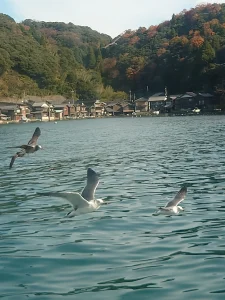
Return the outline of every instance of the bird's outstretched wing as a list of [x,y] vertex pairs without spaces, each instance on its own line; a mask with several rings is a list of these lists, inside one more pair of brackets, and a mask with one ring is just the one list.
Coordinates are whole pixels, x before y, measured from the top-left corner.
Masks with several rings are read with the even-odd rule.
[[81,196],[88,201],[92,200],[94,199],[95,191],[99,183],[99,177],[95,171],[93,169],[89,168],[87,170],[87,183],[85,187],[82,192]]
[[31,146],[35,146],[40,135],[41,135],[41,131],[39,127],[37,127],[34,132],[32,138],[29,140],[28,145]]
[[185,197],[187,192],[187,187],[182,187],[175,197],[174,198],[173,200],[167,203],[166,207],[170,207],[178,205],[182,200],[184,200]]
[[12,155],[11,161],[9,167],[11,169],[17,157],[23,157],[24,156],[26,152],[24,151],[19,151],[21,152],[17,152],[13,157]]
[[41,193],[36,193],[39,195],[47,196],[58,197],[66,199],[67,201],[71,203],[74,208],[75,209],[89,206],[89,202],[84,199],[79,193],[73,192],[43,192]]
[[19,145],[21,146],[16,146],[6,147],[9,148],[18,148],[25,149],[26,150],[31,149],[34,147],[31,145]]

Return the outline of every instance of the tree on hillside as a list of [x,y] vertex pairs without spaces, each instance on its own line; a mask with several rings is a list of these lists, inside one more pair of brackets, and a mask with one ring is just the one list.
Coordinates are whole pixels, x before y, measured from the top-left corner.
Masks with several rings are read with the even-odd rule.
[[95,53],[93,47],[89,47],[89,51],[87,59],[87,67],[91,69],[94,69],[96,65],[96,58]]

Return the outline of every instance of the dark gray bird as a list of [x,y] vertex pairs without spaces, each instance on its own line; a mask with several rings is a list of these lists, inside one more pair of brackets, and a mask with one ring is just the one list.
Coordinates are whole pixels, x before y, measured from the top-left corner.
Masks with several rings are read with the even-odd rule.
[[41,135],[41,131],[39,127],[37,127],[34,132],[33,136],[32,137],[28,143],[27,145],[16,146],[12,147],[7,147],[10,148],[21,148],[22,150],[18,152],[13,156],[12,157],[9,167],[11,169],[14,163],[16,158],[19,157],[23,157],[27,152],[27,154],[36,152],[37,151],[40,149],[44,149],[41,147],[43,146],[37,145],[37,141],[40,135]]

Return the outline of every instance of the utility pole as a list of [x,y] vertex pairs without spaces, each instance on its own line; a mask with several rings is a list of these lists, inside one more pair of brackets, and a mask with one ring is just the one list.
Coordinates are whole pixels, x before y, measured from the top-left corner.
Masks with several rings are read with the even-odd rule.
[[48,117],[50,123],[51,118],[51,114],[50,105],[48,102]]
[[131,90],[129,91],[130,95],[130,103],[131,101]]
[[74,95],[73,97],[74,90],[71,90],[72,98],[73,106],[74,104]]

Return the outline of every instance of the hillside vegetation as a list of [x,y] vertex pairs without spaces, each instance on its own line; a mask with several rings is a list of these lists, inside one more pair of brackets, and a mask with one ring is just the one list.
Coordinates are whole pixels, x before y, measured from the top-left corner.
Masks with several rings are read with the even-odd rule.
[[136,91],[137,96],[143,94],[147,89],[153,92],[163,91],[166,85],[170,93],[177,93],[194,90],[196,91],[203,90],[210,91],[223,88],[225,76],[225,57],[225,4],[207,4],[205,5],[200,5],[188,11],[186,9],[177,15],[173,15],[170,21],[166,21],[156,26],[151,26],[148,28],[141,27],[135,31],[128,30],[118,42],[110,47],[104,49],[103,74],[104,82],[111,85],[116,89],[128,90]]
[[101,48],[112,40],[106,34],[101,34],[87,27],[80,26],[76,26],[71,23],[67,24],[54,22],[38,22],[30,20],[26,20],[22,23],[18,24],[10,17],[6,15],[0,14],[0,97],[8,97],[15,96],[22,97],[23,93],[31,95],[41,95],[60,94],[69,97],[84,99],[95,99],[100,96],[105,97],[118,97],[111,87],[103,86],[101,74],[102,62]]
[[170,93],[179,93],[187,91],[224,91],[225,79],[225,4],[207,4],[198,6],[188,11],[184,10],[180,14],[172,16],[171,20],[148,28],[141,27],[135,31],[127,30],[114,44],[110,36],[96,32],[88,27],[56,22],[39,22],[31,20],[26,20],[21,23],[17,23],[9,16],[0,13],[0,97],[22,97],[23,93],[40,96],[58,94],[68,97],[78,98],[83,100],[99,98],[105,100],[123,99],[128,97],[130,89],[138,97],[148,93],[162,91],[166,85]]

